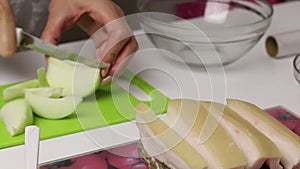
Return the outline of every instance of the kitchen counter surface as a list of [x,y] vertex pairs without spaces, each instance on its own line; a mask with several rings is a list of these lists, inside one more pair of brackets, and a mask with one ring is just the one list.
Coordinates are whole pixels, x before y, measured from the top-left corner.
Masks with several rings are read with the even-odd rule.
[[[265,35],[255,47],[241,59],[234,63],[224,67],[223,71],[210,71],[209,74],[202,69],[193,67],[182,66],[166,58],[158,51],[152,48],[152,44],[146,39],[142,32],[138,31],[135,32],[142,50],[137,52],[129,66],[130,70],[137,72],[148,82],[171,98],[188,98],[200,100],[212,100],[221,101],[225,98],[235,98],[249,101],[263,108],[266,108],[281,105],[287,108],[300,117],[300,86],[294,78],[292,65],[293,57],[279,59],[275,59],[268,57],[264,47],[264,42],[267,35],[290,30],[300,29],[300,22],[296,22],[296,17],[300,15],[300,2],[294,1],[274,6],[275,11],[271,26]],[[135,126],[134,122],[127,122],[109,127],[96,129],[86,132],[82,132],[51,139],[41,141],[39,163],[42,164],[51,161],[87,153],[110,147],[138,140],[138,131]],[[37,68],[46,65],[44,58],[34,51],[19,52],[13,59],[0,59],[0,85],[35,78]],[[25,168],[25,158],[24,145],[12,147],[0,150],[0,160],[1,168],[10,169],[21,169]],[[76,52],[82,47],[85,41],[80,41],[61,45],[63,47]],[[94,142],[93,135],[103,138],[101,142]],[[143,95],[137,94],[137,96],[143,98]]]

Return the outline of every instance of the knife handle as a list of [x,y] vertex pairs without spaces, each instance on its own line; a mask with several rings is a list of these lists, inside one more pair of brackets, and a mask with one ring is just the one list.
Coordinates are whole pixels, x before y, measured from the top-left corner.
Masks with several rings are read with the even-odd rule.
[[23,46],[21,44],[23,37],[23,32],[22,34],[23,30],[23,29],[19,27],[16,27],[16,43],[17,47]]

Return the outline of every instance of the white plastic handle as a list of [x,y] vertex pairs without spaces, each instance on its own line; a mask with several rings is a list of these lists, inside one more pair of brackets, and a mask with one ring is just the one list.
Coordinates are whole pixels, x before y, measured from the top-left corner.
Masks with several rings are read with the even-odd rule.
[[35,126],[27,126],[25,129],[25,142],[26,160],[26,169],[37,169],[38,165],[39,149],[39,143],[40,131],[39,127]]
[[18,48],[21,44],[23,38],[22,31],[23,33],[23,29],[18,27],[16,27],[16,44]]

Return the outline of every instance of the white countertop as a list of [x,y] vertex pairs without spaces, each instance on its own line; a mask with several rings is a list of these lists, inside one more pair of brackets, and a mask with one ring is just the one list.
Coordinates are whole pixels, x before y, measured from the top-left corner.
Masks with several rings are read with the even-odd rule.
[[[144,70],[141,76],[151,84],[162,91],[171,98],[189,98],[201,100],[211,100],[215,93],[221,97],[242,99],[254,103],[262,108],[266,108],[281,105],[287,108],[300,116],[300,87],[294,78],[292,66],[293,57],[281,59],[273,59],[267,56],[264,46],[265,37],[269,34],[287,31],[289,30],[300,29],[300,22],[295,22],[296,17],[300,15],[300,2],[290,2],[274,6],[275,10],[271,26],[266,34],[254,48],[241,59],[234,63],[225,67],[224,72],[210,74],[210,79],[206,71],[199,69],[179,66],[160,55],[155,55],[150,49],[138,52],[128,67],[134,71]],[[78,133],[41,141],[39,164],[67,157],[99,150],[105,147],[110,147],[136,140],[138,137],[138,132],[133,122],[129,122],[117,125],[98,129],[87,132]],[[45,60],[37,53],[33,51],[19,52],[13,59],[0,59],[0,85],[23,80],[35,78],[36,69],[41,66],[45,66]],[[10,169],[20,169],[25,168],[25,158],[24,145],[14,147],[0,150],[0,160],[1,168]],[[80,41],[62,45],[62,47],[78,52],[84,42]],[[142,48],[148,47],[152,44],[141,35],[137,37],[141,47]],[[96,145],[90,134],[97,135],[102,141],[100,146]],[[214,78],[215,82],[209,82]]]

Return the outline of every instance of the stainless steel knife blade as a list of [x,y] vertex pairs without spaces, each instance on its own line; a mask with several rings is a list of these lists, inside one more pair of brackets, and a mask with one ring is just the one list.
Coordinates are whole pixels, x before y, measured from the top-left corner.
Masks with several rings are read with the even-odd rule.
[[105,68],[110,66],[110,64],[91,59],[86,57],[80,56],[79,55],[63,49],[59,48],[59,47],[52,44],[44,41],[32,35],[25,32],[20,28],[16,28],[17,38],[17,46],[20,46],[32,49],[36,51],[55,58],[62,60],[70,60],[75,62],[79,62],[93,68]]

